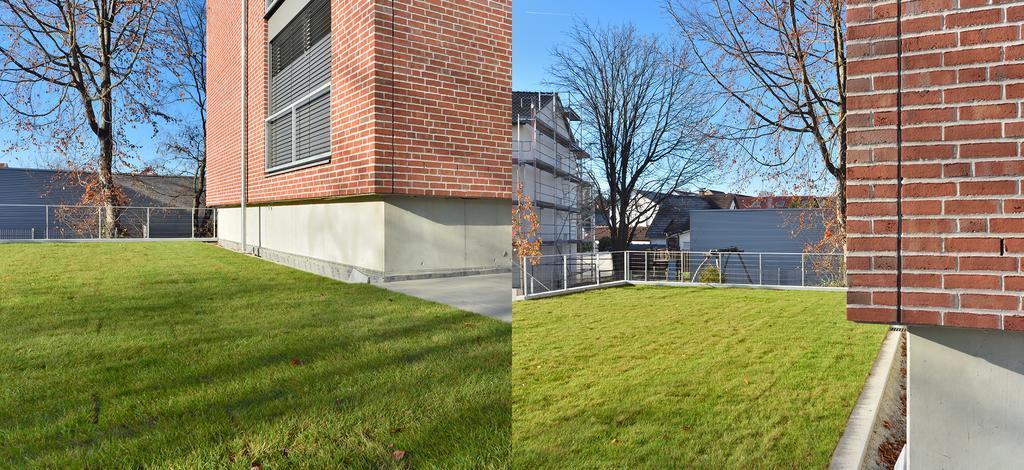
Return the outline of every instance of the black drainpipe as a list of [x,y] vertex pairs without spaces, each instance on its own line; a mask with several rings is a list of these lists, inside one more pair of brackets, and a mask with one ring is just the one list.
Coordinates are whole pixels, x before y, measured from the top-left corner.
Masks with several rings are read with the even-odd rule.
[[896,211],[897,222],[896,233],[896,324],[902,323],[902,274],[903,270],[902,249],[903,214],[902,209],[902,191],[903,187],[902,170],[902,149],[903,145],[902,126],[902,79],[903,75],[902,52],[902,6],[903,0],[897,0],[896,28],[897,50],[897,70],[896,123]]

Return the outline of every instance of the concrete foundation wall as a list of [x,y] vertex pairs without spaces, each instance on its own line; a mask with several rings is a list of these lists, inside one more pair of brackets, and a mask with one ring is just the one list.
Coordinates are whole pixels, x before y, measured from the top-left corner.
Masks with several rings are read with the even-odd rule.
[[908,442],[910,469],[948,469],[961,468],[984,469],[1019,468],[1021,463],[1021,446],[1024,442],[1024,333],[1017,332],[959,329],[923,326],[911,326],[909,330],[908,357]]
[[386,212],[386,258],[385,270],[389,276],[506,271],[511,270],[512,254],[511,201],[503,200],[413,198],[393,198],[388,200]]
[[[346,280],[374,282],[409,278],[510,271],[511,267],[510,201],[433,198],[394,197],[385,199],[344,201],[325,203],[247,207],[247,242],[249,250],[284,264]],[[226,247],[237,248],[240,238],[240,208],[225,208],[219,214],[218,237]]]

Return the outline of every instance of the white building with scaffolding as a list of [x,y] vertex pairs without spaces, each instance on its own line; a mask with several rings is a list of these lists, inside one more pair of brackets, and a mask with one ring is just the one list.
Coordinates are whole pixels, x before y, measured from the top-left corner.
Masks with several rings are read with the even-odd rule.
[[590,221],[592,210],[586,211],[589,207],[587,186],[581,177],[581,160],[587,156],[577,143],[572,125],[580,121],[579,116],[566,104],[558,93],[542,92],[513,92],[513,189],[522,185],[524,195],[530,198],[540,221],[539,234],[542,241],[542,253],[548,255],[577,253],[585,242],[584,233],[593,233],[584,226]]
[[[541,251],[542,255],[568,255],[593,249],[593,206],[589,186],[583,181],[581,167],[584,159],[588,156],[578,144],[573,126],[581,120],[561,94],[550,92],[513,92],[513,189],[521,187],[523,194],[531,200],[540,223],[538,230],[542,242]],[[563,278],[559,267],[557,278]]]

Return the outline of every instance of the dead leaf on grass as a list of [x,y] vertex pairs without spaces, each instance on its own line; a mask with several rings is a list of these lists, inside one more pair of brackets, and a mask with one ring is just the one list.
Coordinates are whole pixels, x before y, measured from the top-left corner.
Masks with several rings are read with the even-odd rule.
[[401,450],[396,450],[392,453],[392,457],[397,461],[401,461],[405,456],[405,451]]

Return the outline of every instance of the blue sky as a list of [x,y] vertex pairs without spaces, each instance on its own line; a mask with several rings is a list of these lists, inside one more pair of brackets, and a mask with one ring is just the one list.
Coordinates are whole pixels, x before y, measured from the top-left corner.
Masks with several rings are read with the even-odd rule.
[[[664,9],[664,0],[514,0],[513,5],[513,88],[517,91],[550,91],[551,87],[545,84],[548,70],[552,62],[550,50],[566,41],[566,33],[571,27],[574,19],[578,18],[595,24],[612,25],[631,23],[642,33],[663,35],[669,37],[676,34],[674,21]],[[724,190],[757,192],[764,188],[760,181],[747,181],[740,183],[732,178],[722,178],[712,174],[712,181],[699,182],[698,186],[710,186],[714,189]]]
[[[641,32],[670,35],[675,34],[673,21],[664,9],[664,0],[514,0],[513,5],[513,88],[518,91],[536,91],[550,89],[545,84],[548,69],[552,63],[550,50],[565,41],[565,34],[571,27],[574,19],[579,18],[594,23],[608,25],[632,22]],[[0,162],[6,162],[14,166],[44,166],[46,158],[39,158],[40,154],[52,153],[44,149],[39,151],[17,152],[21,155],[0,155]],[[153,140],[151,128],[130,130],[131,137],[143,147],[139,152],[144,159],[157,153],[157,143]],[[0,143],[6,143],[18,137],[8,129],[0,128]],[[731,189],[726,182],[720,189]]]
[[663,2],[659,0],[514,0],[513,5],[513,88],[518,91],[539,91],[544,89],[545,73],[551,62],[550,51],[564,40],[564,34],[571,26],[573,19],[577,17],[592,22],[604,24],[619,24],[632,21],[641,32],[670,34],[673,26],[671,18],[663,9]]

